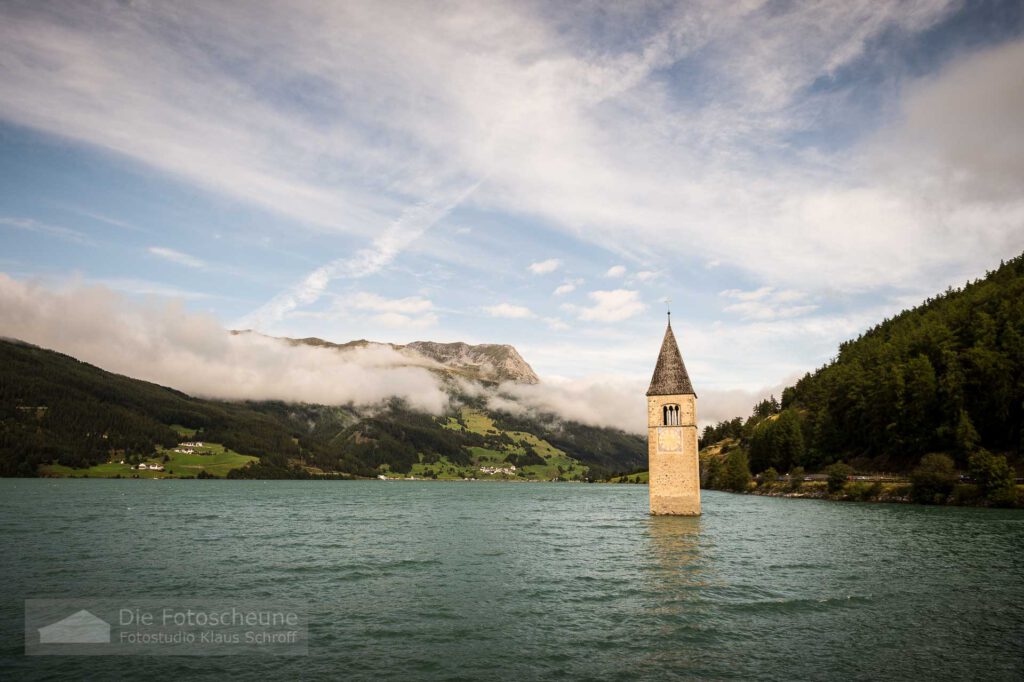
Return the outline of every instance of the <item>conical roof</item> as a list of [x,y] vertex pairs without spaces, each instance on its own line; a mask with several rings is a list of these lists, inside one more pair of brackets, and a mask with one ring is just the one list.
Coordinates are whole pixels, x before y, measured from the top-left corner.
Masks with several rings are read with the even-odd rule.
[[669,321],[649,389],[646,396],[695,394],[681,355]]

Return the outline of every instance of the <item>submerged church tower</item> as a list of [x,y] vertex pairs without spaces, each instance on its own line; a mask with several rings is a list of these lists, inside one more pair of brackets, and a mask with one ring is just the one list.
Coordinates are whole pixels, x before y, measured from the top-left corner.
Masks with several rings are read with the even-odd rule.
[[650,513],[656,515],[683,515],[693,516],[701,514],[696,403],[696,397],[673,333],[669,312],[669,320],[650,386],[647,392]]

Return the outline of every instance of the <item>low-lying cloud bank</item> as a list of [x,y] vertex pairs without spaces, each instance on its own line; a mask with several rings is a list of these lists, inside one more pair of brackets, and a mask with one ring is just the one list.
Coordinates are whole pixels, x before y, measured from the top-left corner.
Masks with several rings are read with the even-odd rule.
[[195,396],[233,400],[249,399],[364,406],[378,404],[393,396],[406,400],[413,408],[436,414],[448,407],[450,400],[439,378],[425,366],[410,366],[411,359],[388,348],[372,347],[341,353],[328,349],[300,346],[253,334],[231,335],[212,317],[186,311],[179,302],[134,302],[103,287],[79,286],[56,292],[0,274],[0,334],[71,355],[106,370],[168,386]]
[[[514,414],[553,414],[565,419],[593,426],[618,428],[631,433],[646,434],[647,424],[645,393],[649,382],[622,378],[586,378],[531,385],[504,383],[488,400],[488,407]],[[700,391],[698,395],[698,416],[700,428],[725,420],[750,414],[755,403],[773,394],[780,397],[783,385],[751,391],[745,390],[714,390]]]
[[[190,312],[179,303],[157,299],[133,300],[101,286],[76,285],[57,291],[0,274],[0,336],[15,338],[66,354],[113,372],[169,386],[194,396],[231,400],[277,400],[335,405],[375,406],[392,397],[403,398],[412,408],[438,415],[451,406],[452,397],[441,378],[430,369],[440,366],[425,358],[418,360],[384,346],[360,348],[347,351],[293,345],[257,334],[230,335],[214,317]],[[561,419],[642,434],[646,432],[646,381],[616,377],[594,377],[575,380],[553,380],[537,385],[506,383],[494,390],[461,379],[456,385],[463,393],[485,397],[490,408],[517,414],[552,414]],[[771,391],[702,391],[699,412],[702,425],[749,412],[753,403]]]
[[488,399],[488,408],[515,414],[554,414],[566,420],[594,426],[618,428],[628,432],[641,433],[646,431],[646,403],[643,396],[647,386],[642,382],[611,378],[585,378],[585,379],[544,383],[535,385],[504,383]]

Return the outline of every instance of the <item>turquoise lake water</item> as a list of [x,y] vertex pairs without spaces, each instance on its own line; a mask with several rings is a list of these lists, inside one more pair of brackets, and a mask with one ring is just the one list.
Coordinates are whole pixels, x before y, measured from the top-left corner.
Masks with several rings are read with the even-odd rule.
[[[648,517],[646,487],[625,485],[404,482],[0,480],[0,679],[468,679],[1023,679],[1024,675],[1024,512],[781,499],[703,492],[704,515],[697,519]],[[304,605],[309,615],[308,655],[279,657],[25,657],[22,612],[27,598],[125,597],[286,600]]]

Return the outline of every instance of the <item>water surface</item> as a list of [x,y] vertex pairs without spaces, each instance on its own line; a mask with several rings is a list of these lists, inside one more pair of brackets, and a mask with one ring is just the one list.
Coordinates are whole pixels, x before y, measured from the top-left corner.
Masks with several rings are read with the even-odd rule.
[[[673,678],[850,679],[1022,679],[1024,673],[1024,515],[1022,511],[822,502],[704,492],[704,515],[698,519],[648,517],[646,486],[517,483],[61,480],[0,480],[0,677],[30,679],[144,677],[151,679],[289,677],[312,679],[669,679]],[[261,658],[23,657],[22,611],[24,598],[121,596],[282,599],[309,605],[309,656]]]

